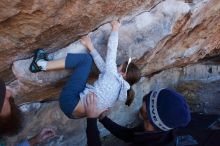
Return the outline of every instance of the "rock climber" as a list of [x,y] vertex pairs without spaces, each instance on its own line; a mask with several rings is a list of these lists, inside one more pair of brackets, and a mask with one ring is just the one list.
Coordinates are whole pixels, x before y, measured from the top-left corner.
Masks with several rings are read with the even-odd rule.
[[[118,33],[120,25],[119,21],[111,21],[112,30],[108,42],[107,56],[105,62],[96,50],[93,45],[90,37],[86,36],[82,37],[80,41],[90,52],[90,54],[85,53],[83,54],[72,54],[68,53],[66,57],[62,59],[58,60],[47,61],[46,52],[43,50],[38,50],[36,51],[32,62],[30,66],[30,71],[34,73],[42,71],[45,71],[57,69],[73,69],[73,72],[70,78],[64,87],[61,93],[59,101],[60,101],[60,106],[63,112],[70,118],[81,118],[86,116],[84,105],[87,95],[91,92],[96,94],[98,98],[97,107],[101,110],[105,110],[112,107],[117,102],[125,102],[128,106],[132,102],[134,95],[130,87],[137,82],[138,82],[141,76],[140,71],[135,64],[130,62],[126,62],[117,67],[116,61],[118,42]],[[99,77],[93,85],[86,84],[91,69],[92,63],[92,57],[100,73]]]

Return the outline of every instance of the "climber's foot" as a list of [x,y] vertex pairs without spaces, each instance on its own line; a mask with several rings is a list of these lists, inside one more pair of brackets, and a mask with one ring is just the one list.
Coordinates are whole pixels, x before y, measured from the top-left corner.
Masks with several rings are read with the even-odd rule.
[[47,53],[42,49],[37,49],[36,51],[35,49],[33,61],[32,62],[29,68],[29,69],[32,73],[36,73],[42,71],[42,67],[40,65],[39,67],[37,63],[39,60],[43,60],[48,61],[49,60],[48,57],[48,53]]

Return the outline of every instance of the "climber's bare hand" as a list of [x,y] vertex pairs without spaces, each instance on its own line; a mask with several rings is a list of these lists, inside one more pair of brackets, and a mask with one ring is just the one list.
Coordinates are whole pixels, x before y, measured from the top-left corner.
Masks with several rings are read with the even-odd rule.
[[106,110],[101,110],[97,108],[97,96],[93,93],[89,93],[86,98],[86,103],[85,101],[84,105],[86,112],[88,118],[98,118],[100,114],[104,111]]
[[91,51],[95,48],[94,47],[92,43],[91,38],[87,35],[85,36],[83,36],[80,40],[81,43],[90,51]]
[[43,142],[51,138],[54,138],[56,136],[56,132],[54,128],[43,128],[40,132],[40,133],[30,139],[29,138],[29,142],[30,146],[33,146],[41,143],[42,142]]
[[121,23],[119,21],[115,20],[114,19],[111,23],[112,29],[112,31],[118,31],[120,26],[121,26]]

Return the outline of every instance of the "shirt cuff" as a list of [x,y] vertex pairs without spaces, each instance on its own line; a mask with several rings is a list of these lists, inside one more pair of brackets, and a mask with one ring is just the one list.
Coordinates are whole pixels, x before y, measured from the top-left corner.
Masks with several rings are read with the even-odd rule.
[[116,32],[117,31],[112,31],[110,35],[111,36],[116,37],[118,35],[118,31]]
[[93,49],[90,53],[91,55],[95,57],[96,55],[97,57],[98,53],[96,49]]

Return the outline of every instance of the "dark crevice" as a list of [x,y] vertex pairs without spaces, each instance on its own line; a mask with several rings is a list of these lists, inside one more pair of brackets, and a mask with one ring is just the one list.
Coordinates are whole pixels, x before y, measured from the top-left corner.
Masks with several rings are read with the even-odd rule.
[[[153,76],[162,72],[163,71],[165,70],[158,70],[158,71],[153,72],[144,76],[144,77],[149,78],[153,77]],[[168,69],[164,69],[166,70]]]

